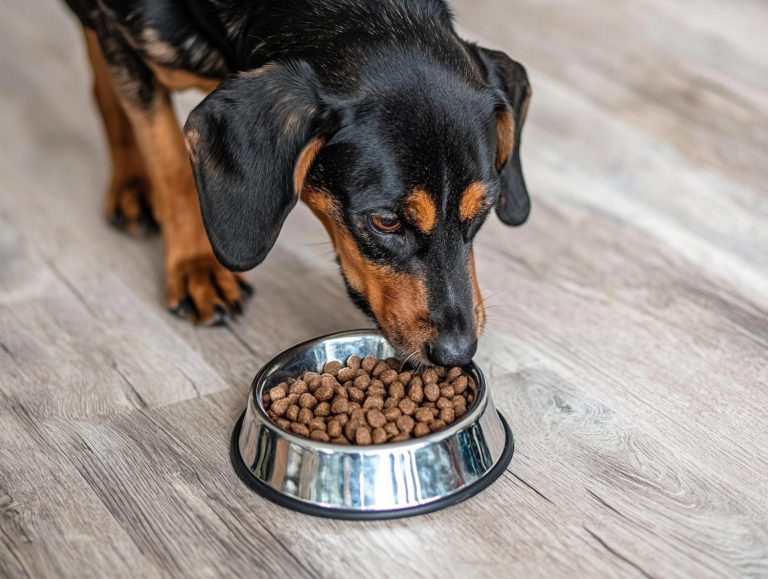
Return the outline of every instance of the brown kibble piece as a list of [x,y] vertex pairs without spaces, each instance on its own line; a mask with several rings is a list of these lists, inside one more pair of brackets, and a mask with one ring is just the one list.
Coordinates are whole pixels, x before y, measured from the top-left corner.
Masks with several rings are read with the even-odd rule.
[[286,399],[281,399],[274,403],[270,406],[270,410],[276,414],[277,416],[281,416],[285,415],[287,410],[290,405]]
[[297,421],[299,413],[301,409],[298,405],[293,404],[289,406],[285,415],[287,419],[293,422]]
[[458,367],[452,367],[448,372],[446,376],[446,380],[450,382],[452,381],[463,374],[462,368]]
[[408,397],[413,401],[418,404],[422,403],[424,396],[424,391],[421,379],[414,377],[411,381],[408,388]]
[[449,407],[453,408],[453,405],[450,399],[444,397],[440,397],[435,404],[437,408],[441,410],[444,408]]
[[288,389],[287,384],[283,383],[270,389],[269,391],[270,401],[274,402],[281,399],[286,397],[288,394]]
[[310,420],[308,424],[310,431],[315,430],[319,430],[326,431],[327,427],[324,419],[319,417],[315,417]]
[[401,372],[398,376],[398,381],[405,386],[406,385],[410,382],[413,377],[413,373],[409,371],[405,371],[407,372]]
[[445,397],[446,398],[451,399],[455,396],[455,392],[453,386],[449,385],[448,385],[441,387],[440,392],[441,396]]
[[350,410],[349,414],[351,420],[355,420],[359,422],[365,422],[365,411],[359,408],[355,408],[357,409]]
[[349,420],[349,416],[346,414],[339,414],[334,417],[335,420],[339,423],[341,427],[343,427],[347,424]]
[[383,372],[382,373],[379,378],[383,383],[385,385],[389,385],[397,381],[398,377],[398,373],[394,370],[390,369]]
[[446,376],[448,371],[447,368],[440,366],[435,366],[434,369],[439,379],[442,380]]
[[324,402],[320,402],[314,410],[315,416],[322,417],[328,416],[331,412],[330,408],[330,404],[325,401]]
[[415,425],[415,421],[409,416],[402,416],[396,420],[396,425],[400,431],[406,433],[410,433],[414,429]]
[[343,367],[342,363],[338,361],[329,361],[324,365],[323,372],[331,375],[336,376]]
[[434,368],[427,368],[422,374],[421,378],[425,385],[433,383],[437,383],[438,379],[438,375]]
[[456,394],[463,394],[467,389],[468,385],[468,381],[467,377],[462,375],[458,377],[451,381],[451,385],[452,385]]
[[291,422],[287,420],[280,418],[276,419],[276,424],[281,428],[285,430],[289,429],[290,427]]
[[342,435],[342,427],[338,420],[330,420],[327,424],[326,430],[329,436],[333,438],[336,438]]
[[324,383],[316,390],[315,389],[314,395],[318,401],[328,401],[333,397],[334,393],[334,386]]
[[384,414],[387,420],[392,422],[397,420],[402,414],[401,410],[396,407],[391,407],[393,408],[388,408],[384,410]]
[[314,372],[309,372],[304,374],[303,379],[307,385],[310,391],[314,391],[320,384],[320,379],[321,381],[320,375]]
[[459,407],[454,408],[455,418],[459,418],[463,416],[467,413],[467,409],[463,406],[459,406]]
[[301,395],[299,399],[299,405],[303,408],[314,409],[318,404],[318,400],[312,394],[307,392]]
[[347,399],[342,397],[337,397],[334,401],[331,407],[331,412],[335,414],[341,414],[349,412],[349,403]]
[[309,391],[307,384],[302,380],[295,380],[291,385],[289,389],[289,393],[300,396],[305,393]]
[[387,422],[389,423],[385,424],[383,428],[386,433],[391,436],[394,436],[400,433],[400,431],[396,424],[393,422]]
[[382,427],[386,424],[387,420],[384,414],[381,410],[377,409],[372,409],[367,412],[366,417],[367,421],[370,426],[375,428]]
[[366,375],[356,377],[353,383],[355,387],[362,391],[367,390],[370,385],[371,381],[370,376]]
[[417,437],[421,437],[426,435],[430,433],[430,427],[425,423],[417,423],[413,430],[413,435]]
[[383,409],[384,403],[384,399],[380,396],[369,396],[365,401],[363,405],[363,409],[367,410],[375,408],[380,410]]
[[330,441],[334,444],[345,445],[349,445],[350,441],[344,436],[334,438]]
[[430,423],[429,422],[429,427],[430,431],[435,432],[445,427],[446,425],[445,421],[439,420],[435,420]]
[[405,398],[398,403],[398,407],[404,415],[409,415],[413,414],[416,410],[417,406],[415,402],[409,398]]
[[344,386],[338,383],[334,389],[334,395],[338,397],[342,397],[346,399],[348,399],[348,389]]
[[344,383],[348,381],[354,380],[357,375],[355,370],[348,368],[343,368],[338,372],[336,377],[339,382]]
[[343,428],[344,434],[348,439],[353,440],[355,439],[355,434],[357,430],[360,425],[360,421],[355,419],[350,419]]
[[415,413],[415,417],[418,422],[430,422],[435,418],[430,408],[422,408],[418,409]]
[[314,416],[311,410],[307,408],[303,408],[299,411],[298,418],[298,422],[307,425]]
[[325,431],[321,430],[312,430],[310,434],[310,438],[317,441],[326,442],[330,442],[330,437]]
[[385,396],[387,392],[385,385],[379,380],[375,379],[370,381],[371,382],[369,387],[367,391],[367,396]]
[[440,410],[439,419],[447,424],[454,422],[455,418],[455,411],[453,406],[448,406]]
[[371,356],[366,356],[361,363],[361,368],[369,373],[372,371],[379,361],[375,357]]
[[372,432],[372,440],[373,444],[382,444],[386,442],[388,438],[387,432],[382,428],[379,427],[374,429]]
[[385,361],[389,367],[398,371],[402,368],[403,364],[402,361],[396,358],[392,357],[390,357],[385,360]]
[[389,396],[393,398],[400,399],[405,396],[405,386],[399,382],[395,382],[389,386]]
[[353,386],[347,389],[348,395],[350,400],[354,402],[362,402],[365,397],[365,393],[358,388]]
[[411,438],[410,434],[404,433],[397,435],[390,439],[390,442],[400,442],[408,440],[412,439]]
[[385,409],[394,408],[399,404],[400,399],[398,398],[391,397],[387,397],[384,403],[384,407]]
[[424,393],[426,397],[429,401],[433,402],[437,401],[441,394],[440,389],[436,383],[428,383],[424,388]]
[[361,426],[355,430],[355,440],[356,444],[361,445],[369,445],[372,443],[372,439],[371,430],[365,426]]
[[293,422],[290,427],[291,431],[300,436],[304,437],[308,437],[310,433],[306,425],[297,422]]
[[360,357],[356,355],[352,355],[347,359],[346,363],[347,367],[351,369],[356,371],[356,370],[360,369],[362,361]]
[[371,375],[377,379],[381,374],[390,369],[386,362],[380,360],[375,366],[371,372]]

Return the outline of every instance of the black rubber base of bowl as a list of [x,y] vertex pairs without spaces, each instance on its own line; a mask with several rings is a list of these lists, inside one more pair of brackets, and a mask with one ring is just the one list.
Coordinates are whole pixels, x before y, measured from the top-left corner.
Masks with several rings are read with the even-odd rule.
[[253,476],[242,460],[238,446],[239,436],[245,412],[237,422],[232,434],[230,448],[230,459],[239,478],[249,487],[265,498],[283,507],[312,516],[336,519],[363,521],[383,520],[409,517],[434,512],[458,504],[481,492],[499,478],[511,461],[514,451],[514,437],[503,415],[498,413],[505,431],[505,448],[497,463],[486,475],[471,485],[451,495],[417,507],[377,511],[364,511],[317,506],[289,497],[278,492]]

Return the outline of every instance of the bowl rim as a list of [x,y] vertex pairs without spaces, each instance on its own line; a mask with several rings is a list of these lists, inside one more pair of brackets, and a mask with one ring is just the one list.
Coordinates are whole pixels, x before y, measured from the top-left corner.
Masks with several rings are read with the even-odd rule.
[[354,454],[377,454],[402,448],[415,449],[433,444],[438,441],[452,437],[469,425],[478,421],[484,414],[488,405],[488,389],[484,374],[478,365],[473,361],[462,369],[472,371],[477,380],[477,391],[476,398],[470,410],[460,419],[440,430],[423,437],[392,443],[373,444],[364,446],[352,444],[335,444],[302,437],[280,427],[268,416],[261,402],[260,390],[266,373],[280,358],[333,338],[353,337],[357,335],[373,335],[388,341],[380,330],[373,328],[366,328],[333,332],[303,341],[286,349],[274,356],[263,365],[252,381],[248,401],[249,409],[260,417],[263,426],[295,444],[321,452],[348,452]]

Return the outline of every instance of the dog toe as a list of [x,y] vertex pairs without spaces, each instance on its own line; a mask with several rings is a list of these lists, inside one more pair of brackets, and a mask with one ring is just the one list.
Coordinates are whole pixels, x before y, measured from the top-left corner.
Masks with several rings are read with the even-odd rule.
[[193,319],[197,324],[208,327],[222,326],[230,319],[241,314],[243,310],[243,303],[253,292],[253,288],[238,275],[225,269],[211,255],[197,257],[168,270],[166,304],[170,311],[181,317]]

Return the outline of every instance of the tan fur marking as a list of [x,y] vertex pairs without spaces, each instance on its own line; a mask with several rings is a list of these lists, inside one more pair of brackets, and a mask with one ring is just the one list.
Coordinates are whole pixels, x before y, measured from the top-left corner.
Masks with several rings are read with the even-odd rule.
[[513,151],[515,142],[515,121],[513,115],[510,111],[501,111],[497,113],[497,143],[496,166],[497,171],[501,171],[508,161]]
[[481,182],[474,182],[466,188],[462,196],[459,208],[459,214],[461,219],[465,221],[470,221],[480,214],[484,208],[484,204],[486,192],[486,186]]
[[246,78],[257,78],[274,69],[278,66],[274,63],[268,63],[261,67],[240,73],[240,76]]
[[294,190],[296,195],[299,195],[303,189],[306,178],[317,155],[326,142],[321,138],[314,138],[302,151],[297,160],[294,171]]
[[484,302],[477,278],[475,265],[474,252],[472,251],[469,258],[469,270],[473,293],[473,305],[475,320],[475,326],[476,336],[479,338],[482,334],[485,323],[485,313]]
[[305,187],[301,197],[323,224],[331,237],[346,279],[352,288],[364,297],[390,341],[406,352],[416,352],[416,357],[426,361],[423,345],[434,338],[435,331],[429,317],[426,288],[423,280],[368,261],[361,253],[354,240],[340,218],[338,209],[327,192]]
[[406,218],[424,234],[430,234],[434,227],[436,222],[436,207],[434,201],[427,191],[420,189],[415,189],[406,202],[405,214]]
[[217,79],[203,77],[183,70],[164,67],[148,61],[145,63],[153,72],[159,84],[167,90],[174,91],[181,91],[194,88],[200,90],[206,94],[211,92],[217,88],[221,81]]

